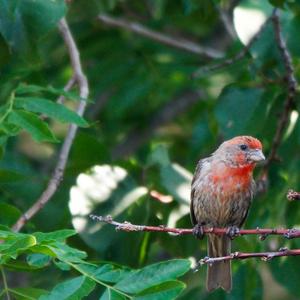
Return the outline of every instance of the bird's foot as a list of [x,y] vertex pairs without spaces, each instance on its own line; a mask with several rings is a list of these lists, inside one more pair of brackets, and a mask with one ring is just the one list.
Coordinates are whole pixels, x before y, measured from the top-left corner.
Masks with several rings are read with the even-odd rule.
[[228,228],[226,232],[226,234],[230,239],[234,240],[233,239],[236,237],[240,235],[240,229],[236,226],[232,226],[228,227]]
[[197,237],[199,239],[203,239],[204,235],[204,229],[202,225],[200,224],[196,224],[193,229],[193,235]]

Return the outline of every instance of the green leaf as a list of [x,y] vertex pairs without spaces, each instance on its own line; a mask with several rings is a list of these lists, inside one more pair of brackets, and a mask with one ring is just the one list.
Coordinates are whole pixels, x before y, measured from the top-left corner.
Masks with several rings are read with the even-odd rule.
[[78,264],[77,266],[77,270],[79,270],[84,274],[86,274],[86,276],[90,276],[91,279],[97,279],[97,280],[106,282],[115,283],[121,280],[132,273],[133,271],[128,269],[124,269],[116,268],[112,265],[108,264],[102,265],[101,267],[97,268],[97,267],[93,265],[83,264]]
[[119,269],[113,269],[115,270],[108,271],[104,273],[100,274],[98,272],[95,274],[96,278],[102,281],[106,282],[110,282],[115,283],[122,280],[124,278],[133,272],[134,271],[129,270]]
[[49,86],[45,87],[36,85],[22,84],[21,84],[17,87],[16,92],[16,94],[19,95],[35,94],[42,93],[50,93],[56,96],[63,96],[67,99],[78,101],[82,100],[79,95],[78,95],[74,92],[67,92],[63,89],[53,88],[55,87]]
[[244,134],[248,124],[250,123],[256,108],[259,107],[261,98],[263,91],[262,89],[254,88],[245,88],[234,85],[229,85],[224,88],[218,100],[219,104],[217,105],[215,113],[219,124],[220,129],[225,138],[230,138],[237,135]]
[[79,126],[86,127],[88,126],[88,123],[81,117],[76,113],[70,110],[63,105],[46,99],[30,97],[23,97],[25,98],[15,97],[14,103],[17,108],[22,108],[29,111],[37,113],[41,113],[46,115],[54,119],[60,120],[61,122],[70,123],[74,123]]
[[[260,68],[266,65],[267,69],[271,66],[275,68],[274,62],[278,59],[280,60],[277,47],[273,46],[276,45],[276,41],[273,29],[273,25],[269,22],[262,31],[260,35],[258,41],[257,39],[249,50],[253,58],[253,63],[256,68]],[[266,70],[269,71],[271,70]]]
[[41,254],[31,254],[26,257],[26,259],[27,263],[31,266],[41,268],[47,266],[51,260],[51,257],[47,255]]
[[[271,260],[270,266],[272,274],[277,281],[279,283],[284,286],[287,290],[297,298],[299,298],[300,297],[300,293],[298,284],[295,284],[299,281],[300,272],[299,268],[295,268],[298,264],[298,258],[296,257],[290,257],[283,259],[282,258]],[[283,276],[283,274],[288,274],[288,276]]]
[[289,8],[294,14],[299,16],[300,14],[300,3],[299,1],[295,1],[291,0],[293,1],[289,1],[288,0],[287,5]]
[[80,263],[84,262],[81,260],[87,257],[86,252],[71,247],[64,243],[60,242],[53,242],[49,245],[46,245],[46,249],[47,247],[54,255],[56,257],[60,260],[64,262]]
[[71,229],[61,229],[63,230],[59,230],[55,231],[46,233],[44,232],[36,232],[33,234],[36,238],[38,242],[39,243],[53,241],[63,241],[69,237],[76,235],[76,231]]
[[9,292],[10,291],[14,296],[14,299],[19,300],[33,300],[37,299],[41,296],[47,293],[47,291],[45,290],[34,288],[28,287],[24,287],[26,288],[10,288]]
[[84,297],[88,296],[95,287],[95,282],[84,276],[80,276],[66,281],[55,286],[53,290],[47,295],[43,295],[38,299],[41,300],[79,300],[83,298]]
[[65,0],[53,0],[49,1],[39,0],[24,0],[20,1],[16,0],[0,0],[0,32],[6,41],[10,48],[17,52],[24,51],[28,45],[30,40],[35,41],[52,29],[56,27],[57,22],[63,17],[66,12]]
[[147,159],[147,166],[152,166],[150,165],[158,164],[161,166],[168,166],[170,163],[170,161],[168,153],[166,146],[160,144],[154,148]]
[[4,260],[9,257],[15,259],[19,254],[20,253],[32,247],[37,244],[35,237],[31,235],[16,235],[16,239],[12,241],[4,243],[0,246],[7,248],[1,250],[1,261],[3,256]]
[[142,269],[138,270],[126,277],[115,285],[115,289],[116,288],[128,293],[139,293],[149,288],[162,283],[168,281],[175,279],[180,276],[186,273],[190,268],[190,261],[183,259],[179,259],[177,260],[173,260],[162,262],[147,266]]
[[20,180],[25,179],[25,176],[17,172],[10,170],[6,170],[2,169],[1,171],[0,169],[0,183],[4,183],[15,182]]
[[100,298],[99,300],[125,300],[128,299],[124,296],[109,288],[107,288]]
[[27,27],[29,32],[38,36],[42,36],[50,30],[55,28],[59,20],[64,16],[66,12],[66,8],[65,1],[61,0],[53,0],[49,1],[39,0],[24,0],[19,2],[20,12],[24,18],[24,22]]
[[19,236],[19,234],[12,231],[7,227],[2,225],[1,223],[0,227],[1,226],[0,234],[0,238],[5,240],[11,238],[13,239]]
[[[288,49],[290,50],[292,54],[298,57],[300,56],[300,46],[295,37],[296,36],[300,34],[300,16],[298,15],[299,16],[295,16],[291,21],[287,23],[286,27],[287,27],[284,32],[286,40],[287,40]],[[297,5],[300,5],[300,1],[299,4]]]
[[53,134],[49,127],[47,123],[42,121],[37,115],[23,110],[14,110],[9,114],[8,119],[9,122],[19,126],[31,134],[34,139],[39,142],[45,141],[52,142],[58,142],[58,141]]
[[258,272],[258,265],[253,264],[251,261],[248,261],[235,267],[238,269],[233,273],[233,288],[231,293],[223,293],[227,295],[221,298],[228,300],[242,299],[247,300],[253,300],[251,299],[262,300],[263,298],[263,287],[260,272]]
[[10,124],[6,122],[4,122],[0,124],[0,133],[2,133],[8,136],[14,136],[18,135],[21,130],[21,127],[17,126],[13,124]]
[[69,271],[71,268],[72,267],[68,264],[60,261],[54,260],[54,263],[60,270],[65,271]]
[[0,217],[1,223],[2,225],[11,226],[14,224],[21,215],[21,212],[15,207],[9,204],[2,202],[0,202]]
[[151,299],[160,300],[171,300],[176,298],[182,291],[185,287],[185,284],[179,281],[170,281],[150,288],[144,291],[139,295],[136,296],[132,299],[137,300],[153,300]]
[[287,0],[269,0],[269,1],[273,6],[283,8],[286,1]]
[[[25,261],[15,260],[9,260],[4,263],[4,267],[8,268],[6,269],[22,272],[29,272],[34,271],[40,269],[39,267],[32,266],[27,264]],[[33,250],[32,249],[31,247],[29,251]]]

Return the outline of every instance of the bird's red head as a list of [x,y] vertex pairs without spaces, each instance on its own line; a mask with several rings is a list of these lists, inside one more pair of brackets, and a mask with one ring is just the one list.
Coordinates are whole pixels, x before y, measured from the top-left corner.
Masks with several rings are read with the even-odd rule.
[[261,142],[257,139],[253,137],[249,136],[238,136],[233,138],[222,143],[214,154],[216,155],[226,163],[234,167],[240,167],[253,166],[257,163],[265,159],[262,150],[262,146]]

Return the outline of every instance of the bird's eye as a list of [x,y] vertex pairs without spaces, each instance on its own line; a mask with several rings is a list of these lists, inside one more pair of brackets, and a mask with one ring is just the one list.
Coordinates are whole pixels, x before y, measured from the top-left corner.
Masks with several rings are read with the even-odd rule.
[[242,144],[241,146],[240,144],[240,148],[243,152],[244,151],[248,149],[248,146],[244,144]]

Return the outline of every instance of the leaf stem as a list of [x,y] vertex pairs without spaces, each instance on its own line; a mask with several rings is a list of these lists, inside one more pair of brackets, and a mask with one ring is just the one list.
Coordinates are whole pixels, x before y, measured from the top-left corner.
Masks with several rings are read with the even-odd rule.
[[5,273],[3,268],[2,266],[0,267],[2,278],[3,278],[4,292],[5,290],[7,300],[10,300],[10,297],[8,287]]
[[3,122],[6,118],[11,112],[13,108],[13,107],[15,96],[14,91],[10,96],[8,102],[8,108],[4,114],[0,119],[0,124],[3,123]]
[[69,265],[85,276],[106,287],[107,288],[108,288],[115,291],[117,293],[130,299],[133,299],[133,297],[126,293],[119,290],[108,284],[101,281],[95,277],[90,274],[86,272],[85,272],[75,264],[74,264],[70,262],[66,262],[65,260],[65,263]]
[[31,297],[20,292],[12,289],[8,288],[8,292],[9,291],[14,294],[22,297],[25,299],[31,300],[35,300],[36,298]]

